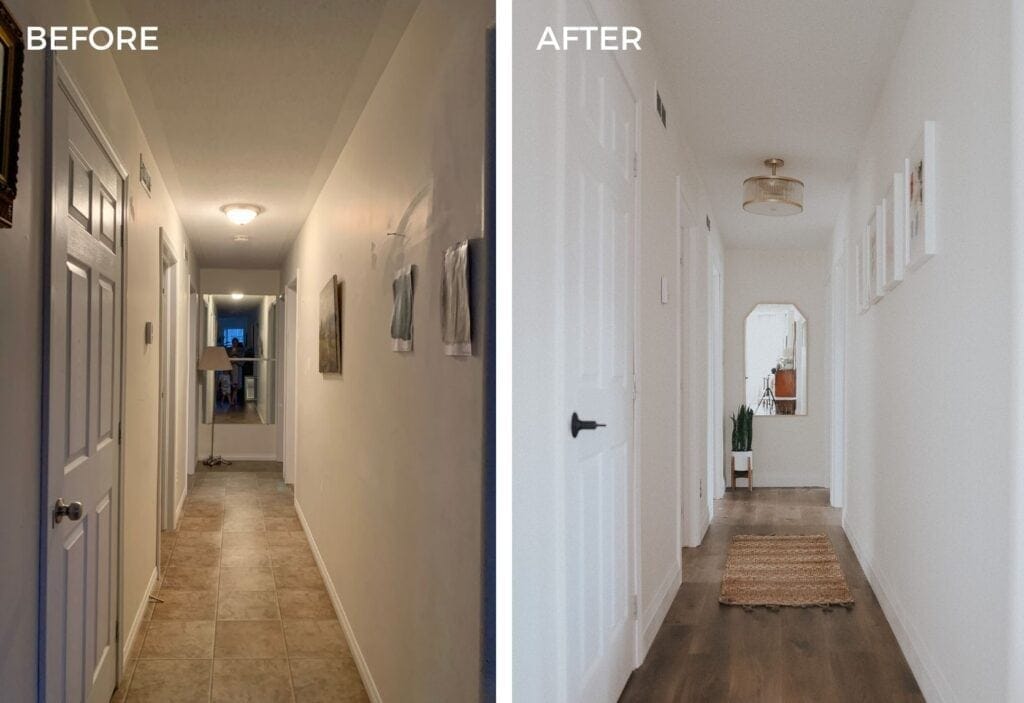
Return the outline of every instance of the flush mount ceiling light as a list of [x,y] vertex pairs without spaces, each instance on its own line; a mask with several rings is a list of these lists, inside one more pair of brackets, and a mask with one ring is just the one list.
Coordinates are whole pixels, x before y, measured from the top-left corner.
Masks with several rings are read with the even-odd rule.
[[233,292],[230,297],[234,300],[241,300],[244,296],[244,294],[240,292]]
[[750,177],[744,181],[744,192],[743,209],[754,214],[774,216],[782,216],[798,214],[803,211],[803,196],[804,184],[800,180],[776,175],[777,169],[784,166],[784,160],[777,158],[769,158],[764,161],[765,166],[771,169],[771,175]]
[[237,225],[244,225],[249,223],[265,210],[258,205],[239,203],[226,205],[220,208],[228,218],[232,222]]

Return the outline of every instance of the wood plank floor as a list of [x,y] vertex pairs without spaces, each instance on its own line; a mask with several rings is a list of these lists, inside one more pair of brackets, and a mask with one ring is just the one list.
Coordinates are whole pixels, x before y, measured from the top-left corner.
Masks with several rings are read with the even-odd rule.
[[[828,506],[828,491],[823,489],[742,489],[728,492],[716,505],[716,517],[701,547],[683,551],[683,583],[643,665],[632,674],[619,703],[698,701],[774,702],[878,701],[895,702],[924,700],[872,590],[867,581],[840,524],[840,511]],[[820,609],[784,608],[776,612],[759,609],[748,612],[739,607],[719,605],[718,598],[730,538],[737,534],[795,534],[821,532],[829,534],[856,602],[851,611],[840,608],[827,612]]]

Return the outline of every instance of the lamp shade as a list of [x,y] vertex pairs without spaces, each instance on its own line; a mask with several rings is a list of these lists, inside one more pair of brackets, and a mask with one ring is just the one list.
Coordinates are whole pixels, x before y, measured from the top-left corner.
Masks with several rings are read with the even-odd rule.
[[232,369],[232,363],[228,356],[225,348],[218,346],[209,346],[204,348],[197,365],[197,369],[203,371],[227,371]]

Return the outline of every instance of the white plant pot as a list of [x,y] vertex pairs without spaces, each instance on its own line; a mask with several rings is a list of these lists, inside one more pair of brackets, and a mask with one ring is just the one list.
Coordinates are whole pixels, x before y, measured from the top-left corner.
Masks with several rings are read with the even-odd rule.
[[752,461],[752,451],[732,451],[732,455],[734,462],[735,471],[748,471]]

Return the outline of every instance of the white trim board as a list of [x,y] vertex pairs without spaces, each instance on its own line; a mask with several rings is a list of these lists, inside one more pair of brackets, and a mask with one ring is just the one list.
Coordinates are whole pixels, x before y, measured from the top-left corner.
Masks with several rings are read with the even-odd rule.
[[[275,453],[271,454],[224,454],[220,455],[223,459],[231,461],[281,461],[281,458]],[[197,461],[201,462],[208,457],[208,454],[198,458]]]
[[145,612],[149,602],[149,598],[156,584],[159,572],[157,567],[154,567],[150,578],[141,602],[138,607],[130,628],[129,628],[123,641],[122,652],[122,671],[128,660],[128,655],[135,643],[135,639],[144,620]]
[[641,640],[639,644],[639,658],[636,665],[641,665],[649,652],[655,638],[661,627],[682,584],[682,577],[681,564],[677,561],[667,573],[652,600],[652,607],[646,609],[641,617]]
[[298,518],[311,548],[314,558],[343,630],[350,650],[369,698],[374,703],[383,703],[381,696],[357,641],[351,625],[343,606],[339,595],[327,570],[326,566],[297,499],[294,499],[294,505]]
[[891,587],[881,573],[876,571],[870,561],[866,560],[865,554],[853,532],[844,511],[843,515],[842,526],[865,575],[874,592],[886,618],[926,700],[944,703],[952,703],[956,698],[952,688],[923,639],[913,627],[903,608],[895,598]]
[[177,530],[179,526],[183,511],[184,506],[188,493],[188,485],[187,474],[186,477],[186,481],[174,511],[174,529]]
[[[754,488],[828,488],[828,482],[827,478],[816,481],[809,481],[806,476],[796,475],[766,475],[763,471],[759,472],[756,461],[755,453],[754,478]],[[727,457],[725,474],[726,478],[726,488],[731,490],[731,472],[729,462],[731,458]],[[736,490],[747,490],[746,478],[737,476]]]

